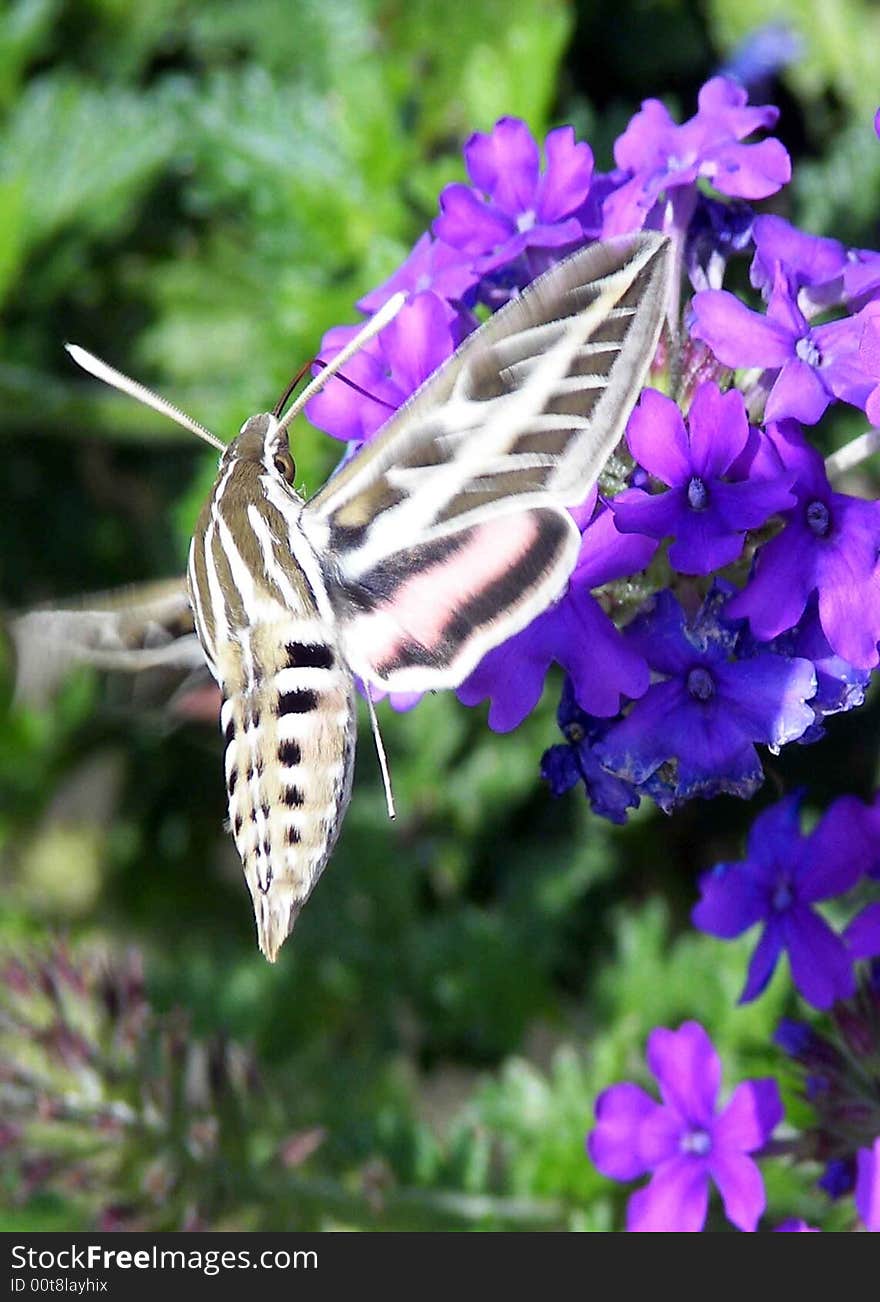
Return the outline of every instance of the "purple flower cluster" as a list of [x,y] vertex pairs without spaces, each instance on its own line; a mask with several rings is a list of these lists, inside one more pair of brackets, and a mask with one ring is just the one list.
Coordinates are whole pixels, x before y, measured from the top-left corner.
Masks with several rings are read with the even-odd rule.
[[[756,215],[750,202],[777,192],[790,178],[789,158],[779,140],[751,138],[775,124],[776,108],[750,106],[744,88],[721,76],[703,87],[695,117],[678,126],[658,100],[646,100],[616,144],[614,172],[596,174],[591,150],[566,126],[550,132],[541,150],[522,121],[506,117],[464,145],[469,184],[451,183],[440,195],[438,217],[397,272],[358,304],[370,313],[401,288],[411,296],[403,311],[308,406],[312,421],[356,451],[474,328],[477,303],[495,308],[550,264],[596,237],[657,226],[676,242],[695,289],[686,314],[691,334],[682,342],[685,376],[677,401],[654,388],[645,390],[629,422],[630,486],[573,510],[583,538],[580,559],[560,600],[520,633],[488,654],[457,693],[467,706],[489,701],[489,726],[502,733],[516,727],[539,702],[552,664],[565,670],[566,686],[560,716],[565,742],[545,753],[541,768],[557,795],[580,780],[595,809],[617,821],[646,794],[668,811],[687,799],[729,792],[749,797],[763,779],[757,747],[820,738],[823,717],[861,703],[880,640],[880,505],[835,490],[801,429],[839,400],[875,413],[880,401],[880,255],[802,233],[779,217]],[[769,301],[765,317],[720,286],[729,257],[750,249],[752,284]],[[357,327],[340,327],[325,336],[321,358],[330,359]],[[723,389],[734,366],[757,368],[743,389]],[[832,308],[839,319],[811,325],[815,311]],[[419,698],[410,695],[391,704],[407,709]],[[676,303],[688,285],[674,287]]]
[[[468,707],[488,702],[488,726],[501,733],[516,728],[537,705],[554,664],[564,672],[557,718],[563,739],[542,755],[541,773],[556,796],[580,785],[595,813],[619,824],[647,797],[667,812],[695,797],[754,794],[764,779],[759,750],[821,739],[826,717],[860,706],[880,656],[880,503],[840,490],[811,438],[818,423],[841,403],[880,425],[880,253],[806,233],[781,217],[756,212],[753,203],[777,193],[791,178],[790,158],[772,130],[777,108],[750,104],[742,84],[720,75],[703,86],[695,116],[679,125],[657,99],[647,99],[614,145],[614,171],[596,173],[590,148],[567,126],[550,132],[541,148],[522,121],[509,117],[466,141],[464,156],[469,181],[444,188],[435,220],[398,271],[357,305],[370,314],[400,289],[410,296],[401,313],[307,407],[312,422],[357,450],[458,345],[487,310],[494,311],[549,266],[593,240],[648,228],[662,230],[672,242],[681,279],[672,287],[667,330],[613,472],[572,514],[583,537],[579,560],[560,599],[517,635],[488,653],[457,692]],[[720,864],[702,878],[693,923],[723,940],[761,926],[741,1000],[758,997],[785,953],[798,991],[811,1006],[839,1011],[859,999],[856,964],[880,953],[880,902],[870,887],[880,876],[880,804],[839,799],[808,836],[800,831],[800,794],[765,810],[755,821],[745,861]],[[693,1022],[651,1034],[647,1052],[662,1102],[632,1084],[613,1086],[599,1097],[589,1151],[598,1168],[613,1179],[652,1178],[629,1202],[629,1229],[701,1229],[714,1182],[732,1224],[752,1231],[764,1209],[763,1183],[753,1156],[764,1148],[783,1111],[773,1081],[746,1081],[719,1110],[720,1061],[704,1029]],[[824,1186],[854,1192],[863,1224],[880,1229],[880,1139],[862,1129],[859,1138],[809,1153],[827,1164]],[[741,254],[750,257],[750,301],[724,287],[728,265]],[[818,907],[845,893],[851,900],[849,925],[836,930]],[[356,326],[328,333],[320,354],[326,362],[351,338]],[[776,1228],[803,1231],[811,1227],[795,1217]],[[880,1013],[870,1051],[880,1059]],[[410,693],[391,704],[409,709],[419,698]],[[810,1098],[823,1096],[817,1068]],[[768,58],[781,59],[777,32]]]

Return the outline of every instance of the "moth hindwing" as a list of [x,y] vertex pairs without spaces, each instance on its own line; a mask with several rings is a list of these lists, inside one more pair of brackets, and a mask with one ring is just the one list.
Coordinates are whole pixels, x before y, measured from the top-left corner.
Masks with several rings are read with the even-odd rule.
[[[650,232],[587,247],[561,262],[480,327],[391,419],[380,433],[305,503],[296,493],[286,430],[292,416],[255,415],[223,452],[217,480],[198,521],[190,549],[187,584],[195,632],[220,691],[230,825],[253,901],[261,950],[273,961],[330,856],[350,796],[355,734],[354,675],[385,690],[420,691],[459,684],[487,652],[527,625],[563,592],[579,551],[580,533],[565,508],[583,502],[620,438],[655,351],[666,308],[672,258],[665,238]],[[160,409],[214,443],[213,435],[105,364],[77,349],[73,356],[92,373]],[[322,384],[400,305],[388,304],[313,386]],[[103,653],[89,643],[93,630],[80,631],[80,657],[101,663]],[[125,667],[125,646],[116,646],[102,616],[101,637],[111,636],[113,667]]]

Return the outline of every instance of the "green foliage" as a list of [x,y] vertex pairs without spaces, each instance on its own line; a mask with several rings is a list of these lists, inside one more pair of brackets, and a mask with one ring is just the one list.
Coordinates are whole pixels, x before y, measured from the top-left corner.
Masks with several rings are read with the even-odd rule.
[[[736,1007],[748,949],[693,936],[687,921],[697,871],[738,852],[752,811],[726,800],[666,819],[643,812],[622,830],[593,819],[579,793],[554,803],[536,781],[540,752],[555,741],[556,679],[526,725],[504,738],[445,693],[404,716],[382,708],[400,815],[389,826],[364,720],[354,800],[334,859],[275,968],[258,957],[240,865],[227,835],[216,724],[183,724],[104,696],[93,680],[78,676],[45,714],[5,709],[0,732],[0,938],[11,961],[69,982],[60,998],[33,989],[16,1009],[5,1061],[27,1069],[3,1184],[3,1229],[69,1229],[109,1222],[179,1228],[194,1214],[210,1228],[605,1229],[621,1226],[623,1194],[596,1174],[581,1148],[598,1091],[623,1076],[641,1079],[647,1031],[694,1016],[710,1026],[725,1059],[725,1084],[776,1068],[767,1044],[788,989],[780,978],[756,1006]],[[225,437],[275,399],[330,325],[356,320],[355,300],[393,270],[434,215],[439,187],[463,175],[460,141],[504,113],[523,115],[537,134],[564,120],[588,129],[600,162],[640,99],[657,93],[690,113],[696,89],[766,9],[738,0],[710,4],[475,0],[231,0],[202,6],[174,0],[16,0],[0,16],[0,428],[4,455],[3,602],[11,606],[181,571],[192,523],[214,474],[215,459],[183,431],[74,372],[60,346],[73,338],[158,389]],[[789,142],[810,141],[794,199],[804,224],[870,245],[880,180],[866,97],[874,96],[872,7],[847,0],[822,10],[792,2],[777,8],[804,28],[809,57],[784,75],[794,101],[780,127]],[[856,745],[849,734],[777,766],[782,780],[808,779],[822,798],[872,781],[879,730],[868,720]],[[98,976],[97,952],[123,953],[134,944],[144,953],[147,992],[137,994],[142,1024],[126,1038]],[[330,470],[340,450],[301,421],[294,433],[298,477],[311,491]],[[780,1167],[771,1174],[772,1214],[823,1214]],[[72,1071],[91,1110],[39,1118],[33,1088],[69,1097]],[[186,1095],[185,1076],[213,1053],[223,1089]],[[101,1053],[88,1064],[59,1052],[68,1021]],[[108,1146],[97,1122],[105,1105],[125,1120]],[[47,937],[58,927],[78,942],[69,963]],[[150,1089],[136,1089],[142,1054],[151,1062]]]

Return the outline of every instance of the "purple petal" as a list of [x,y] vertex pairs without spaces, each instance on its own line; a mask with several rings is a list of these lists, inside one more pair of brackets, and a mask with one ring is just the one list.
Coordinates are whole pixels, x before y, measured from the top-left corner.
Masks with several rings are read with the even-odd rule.
[[880,1232],[880,1137],[876,1137],[872,1146],[859,1149],[857,1155],[857,1172],[855,1192],[855,1201],[858,1212],[865,1226],[869,1231]]
[[627,1231],[632,1232],[700,1232],[704,1226],[708,1207],[709,1178],[705,1163],[683,1154],[663,1164],[655,1173],[648,1185],[630,1197],[627,1214]]
[[770,368],[781,366],[794,355],[795,341],[790,332],[747,307],[729,291],[705,290],[694,295],[690,306],[694,317],[690,332],[696,337],[703,340],[724,364],[732,367],[755,366]]
[[814,424],[821,418],[833,398],[817,371],[804,361],[793,358],[783,366],[771,390],[765,406],[764,419],[768,422],[792,418],[806,424]]
[[803,998],[815,1007],[822,1009],[829,1008],[836,1000],[850,998],[856,989],[852,969],[852,957],[842,939],[835,934],[824,920],[806,906],[795,903],[782,918],[785,944],[788,951],[793,981]]
[[[633,532],[621,533],[617,526],[616,511],[604,510],[583,530],[581,551],[571,580],[572,586],[593,589],[611,581],[638,573],[647,567],[656,551],[656,539]],[[625,503],[631,490],[625,490],[614,499],[614,505]]]
[[658,479],[670,486],[686,484],[693,472],[691,450],[683,418],[677,402],[651,388],[644,390],[628,422],[626,433],[627,445],[636,461]]
[[755,255],[750,271],[751,284],[757,288],[769,290],[773,283],[776,263],[780,262],[788,272],[794,273],[797,284],[809,286],[823,284],[841,276],[847,262],[845,247],[838,241],[809,234],[800,230],[780,216],[763,214],[754,222],[753,233],[755,245]]
[[734,863],[719,863],[698,879],[702,898],[692,911],[691,920],[694,926],[707,933],[723,939],[733,939],[765,917],[766,895],[761,882],[756,880],[747,862]]
[[783,1120],[784,1110],[777,1080],[770,1078],[744,1081],[736,1087],[727,1105],[715,1121],[713,1133],[713,1152],[719,1149],[744,1153],[750,1153],[764,1147],[775,1128]]
[[762,1176],[755,1162],[744,1154],[724,1149],[719,1151],[713,1149],[708,1165],[710,1174],[718,1186],[728,1220],[743,1232],[754,1232],[766,1206],[766,1198]]
[[758,554],[755,572],[747,587],[728,603],[726,614],[731,619],[748,618],[754,636],[768,641],[795,625],[803,613],[815,581],[803,565],[802,531],[789,525],[782,533],[765,544]]
[[796,505],[796,499],[789,486],[789,475],[774,479],[753,479],[735,483],[716,481],[712,487],[712,504],[720,519],[728,529],[740,531],[758,528],[773,514],[789,509]]
[[441,213],[435,220],[432,228],[436,237],[472,256],[478,256],[503,244],[515,233],[515,224],[501,212],[488,206],[468,187],[460,183],[452,183],[444,188],[439,197]]
[[744,541],[744,532],[736,531],[732,532],[711,508],[701,512],[689,510],[681,514],[677,524],[676,539],[669,549],[669,560],[674,569],[683,574],[708,574],[720,569],[736,560],[742,552]]
[[636,171],[648,164],[653,164],[660,153],[668,132],[674,132],[678,127],[660,100],[653,98],[642,101],[641,110],[633,116],[625,130],[614,144],[614,157],[617,167],[625,170]]
[[465,144],[464,153],[468,172],[477,187],[492,198],[498,206],[510,215],[520,214],[533,206],[538,179],[540,157],[538,147],[527,126],[522,120],[511,117],[505,117],[498,120],[490,134],[474,133]]
[[546,172],[538,183],[536,209],[539,220],[542,224],[552,223],[570,215],[586,200],[592,180],[593,156],[588,144],[581,142],[576,144],[574,129],[568,125],[550,132],[545,140]]
[[425,292],[417,295],[407,301],[381,335],[383,352],[399,389],[406,396],[414,392],[452,353],[454,346],[445,306],[435,293]]
[[873,958],[880,954],[880,900],[866,906],[848,925],[843,935],[844,942],[853,960]]
[[804,845],[797,876],[798,896],[805,903],[821,901],[843,894],[852,888],[867,869],[870,859],[864,835],[864,805],[853,796],[844,796],[833,803]]
[[709,1128],[712,1124],[721,1078],[720,1058],[704,1028],[696,1022],[687,1021],[676,1031],[656,1027],[649,1036],[646,1055],[649,1068],[656,1078],[665,1103],[689,1123]]
[[749,427],[742,395],[736,389],[722,394],[717,385],[710,381],[701,384],[695,392],[689,413],[690,453],[693,472],[703,478],[717,478],[725,473],[745,447],[749,437]]
[[772,746],[781,746],[801,736],[813,721],[812,711],[806,703],[816,692],[816,677],[813,665],[808,661],[761,653],[746,661],[720,664],[715,671],[720,696],[723,690],[728,712],[751,741],[759,741]]
[[596,1125],[587,1137],[587,1152],[599,1171],[608,1178],[624,1181],[635,1179],[651,1168],[651,1163],[645,1161],[641,1151],[640,1132],[645,1123],[666,1110],[640,1087],[630,1082],[612,1085],[600,1094],[595,1103]]
[[771,979],[783,947],[783,939],[781,930],[776,920],[771,917],[761,936],[750,961],[745,985],[739,999],[739,1003],[749,1003],[762,993]]
[[611,505],[618,530],[624,534],[645,535],[657,541],[674,534],[686,508],[685,489],[676,488],[653,495],[640,489],[634,488],[612,500]]
[[791,180],[791,161],[785,148],[778,139],[772,138],[753,144],[731,144],[716,152],[711,168],[701,169],[710,177],[715,188],[726,195],[748,199],[760,199],[775,193]]

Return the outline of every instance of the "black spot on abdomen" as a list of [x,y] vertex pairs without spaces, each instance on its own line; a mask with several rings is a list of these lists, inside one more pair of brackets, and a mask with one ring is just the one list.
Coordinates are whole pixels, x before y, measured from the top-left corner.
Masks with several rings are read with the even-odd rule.
[[331,648],[324,644],[304,644],[296,642],[290,642],[286,647],[288,668],[312,668],[331,669],[334,664],[334,656]]
[[309,713],[317,707],[317,693],[309,689],[287,691],[280,694],[278,699],[277,712],[280,717],[292,713]]

